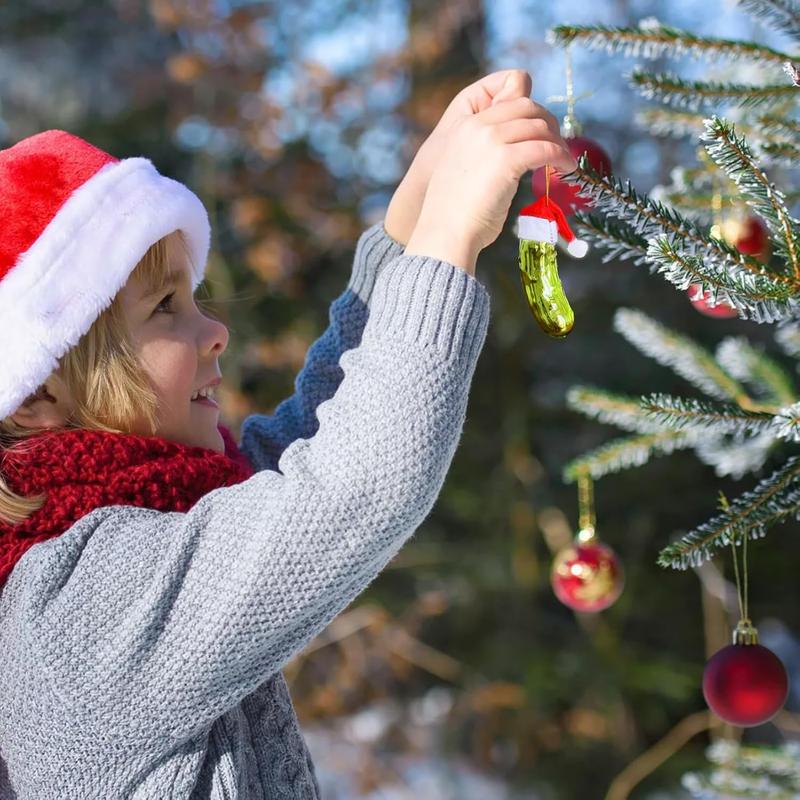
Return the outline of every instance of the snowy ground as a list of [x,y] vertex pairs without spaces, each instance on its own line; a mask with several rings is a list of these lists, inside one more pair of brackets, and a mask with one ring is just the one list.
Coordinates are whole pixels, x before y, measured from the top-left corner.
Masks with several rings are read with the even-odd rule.
[[[325,726],[303,725],[303,732],[314,761],[323,800],[545,800],[533,792],[516,793],[495,777],[483,774],[463,758],[446,756],[440,753],[438,723],[449,708],[449,696],[445,690],[433,690],[413,704],[406,714],[393,700],[376,704],[350,717],[344,717]],[[392,726],[402,720],[403,734],[412,744],[401,753],[393,752],[385,742]]]

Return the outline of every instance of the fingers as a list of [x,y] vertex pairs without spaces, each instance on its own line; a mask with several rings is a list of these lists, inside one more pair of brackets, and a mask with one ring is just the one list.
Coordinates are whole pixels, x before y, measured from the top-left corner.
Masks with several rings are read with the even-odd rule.
[[550,141],[528,140],[509,144],[507,146],[512,166],[516,176],[521,177],[526,171],[538,169],[547,163],[563,174],[571,172],[577,167],[577,162],[565,145]]
[[495,72],[485,76],[461,90],[455,100],[467,104],[472,113],[476,114],[491,106],[497,98],[506,100],[518,96],[530,96],[532,88],[532,80],[527,71],[519,69],[510,69]]
[[477,116],[484,122],[488,124],[497,124],[519,118],[540,118],[546,121],[551,131],[556,134],[561,134],[557,119],[543,106],[533,100],[529,97],[525,96],[499,103],[481,112]]
[[502,143],[514,143],[529,140],[549,141],[564,146],[564,142],[560,135],[553,132],[545,120],[541,118],[525,118],[512,120],[493,126]]

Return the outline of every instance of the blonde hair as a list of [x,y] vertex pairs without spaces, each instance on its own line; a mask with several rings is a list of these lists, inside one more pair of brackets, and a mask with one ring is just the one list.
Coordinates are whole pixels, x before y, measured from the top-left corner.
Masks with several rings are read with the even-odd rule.
[[[61,430],[77,428],[115,433],[130,433],[135,419],[144,419],[153,436],[156,428],[157,396],[136,355],[118,294],[107,309],[102,311],[91,327],[71,349],[60,358],[56,372],[63,381],[75,404],[75,411]],[[150,292],[166,289],[171,275],[168,259],[168,246],[172,240],[190,257],[187,241],[182,231],[176,230],[154,243],[147,251],[131,273]],[[26,497],[15,494],[9,487],[0,472],[0,521],[14,525],[23,521],[45,503],[46,494]],[[10,416],[0,420],[0,452],[4,449],[25,450],[25,440],[49,429],[21,427]],[[38,397],[41,388],[23,402]]]

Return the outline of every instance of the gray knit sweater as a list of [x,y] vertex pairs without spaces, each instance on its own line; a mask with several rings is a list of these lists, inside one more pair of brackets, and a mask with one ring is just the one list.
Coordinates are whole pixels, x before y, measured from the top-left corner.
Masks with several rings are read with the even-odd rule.
[[485,339],[490,313],[489,295],[480,281],[445,261],[403,254],[402,246],[387,235],[381,221],[360,236],[347,289],[330,305],[330,327],[310,348],[292,394],[272,415],[253,414],[244,421],[240,446],[258,471],[247,481],[207,493],[188,513],[158,511],[134,506],[102,506],[83,517],[61,536],[32,546],[18,562],[0,596],[0,800],[200,800],[313,800],[321,795],[281,669],[369,585],[426,518],[436,501],[461,435],[474,368]]

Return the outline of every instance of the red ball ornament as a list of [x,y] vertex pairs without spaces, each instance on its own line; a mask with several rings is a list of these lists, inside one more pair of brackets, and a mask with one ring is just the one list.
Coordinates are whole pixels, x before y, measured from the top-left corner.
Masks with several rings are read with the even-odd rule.
[[[721,239],[732,245],[741,252],[752,256],[765,263],[769,260],[771,247],[768,228],[758,216],[737,214],[729,217],[711,229],[711,235]],[[715,306],[709,304],[710,293],[704,293],[698,283],[688,288],[688,296],[696,309],[707,316],[717,318],[733,318],[738,316],[738,312],[726,302],[722,301]]]
[[748,215],[743,218],[731,218],[721,224],[721,233],[724,239],[735,246],[742,253],[752,255],[759,260],[767,262],[770,254],[770,243],[768,227],[757,215]]
[[772,651],[757,643],[757,632],[748,621],[741,621],[734,634],[734,643],[719,650],[706,664],[703,679],[703,694],[710,709],[723,720],[739,727],[750,727],[766,723],[782,708],[787,698],[789,689],[788,678],[784,665]]
[[579,534],[572,545],[561,550],[554,559],[551,571],[551,585],[558,599],[573,610],[584,612],[598,612],[611,606],[621,594],[624,582],[623,570],[618,558],[612,549],[598,541],[596,537]]
[[724,301],[719,301],[714,307],[709,303],[711,296],[710,292],[703,292],[701,285],[697,284],[692,284],[687,291],[689,298],[696,309],[701,313],[707,316],[715,318],[733,318],[738,316],[736,309]]
[[[576,136],[574,137],[565,137],[564,140],[573,156],[578,160],[585,152],[590,166],[600,175],[609,175],[612,171],[611,159],[603,148],[589,137]],[[579,191],[578,187],[562,182],[558,173],[551,170],[549,184],[549,195],[563,210],[568,217],[577,211],[592,207],[591,200],[577,196]],[[538,197],[544,196],[546,191],[545,168],[543,167],[533,172],[531,182],[534,195]]]

